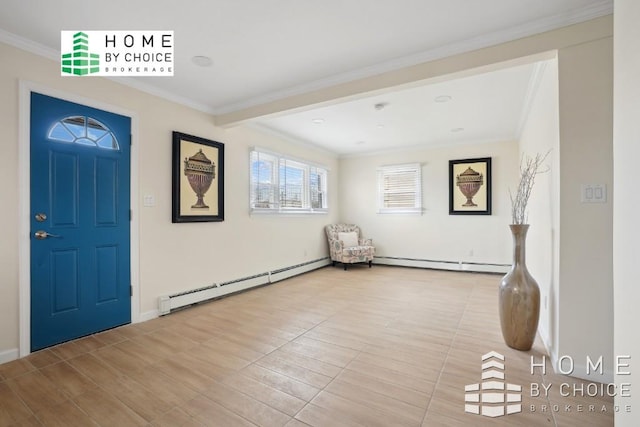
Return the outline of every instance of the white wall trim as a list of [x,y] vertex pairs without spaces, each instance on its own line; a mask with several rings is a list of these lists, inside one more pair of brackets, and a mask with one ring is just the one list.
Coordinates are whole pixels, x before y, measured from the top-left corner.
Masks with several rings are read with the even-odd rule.
[[[209,114],[213,114],[214,110],[210,107],[187,98],[164,90],[144,82],[139,79],[128,77],[102,77],[108,80],[139,90],[166,100],[198,110]],[[54,61],[60,61],[60,51],[9,32],[4,30],[0,29],[0,41],[14,47]]]
[[477,272],[505,274],[510,270],[511,266],[507,264],[489,263],[482,263],[462,261],[433,260],[398,257],[375,256],[372,263],[375,265],[383,265],[407,267],[456,271]]
[[488,139],[467,139],[458,141],[446,142],[434,142],[433,144],[425,145],[417,145],[398,147],[389,148],[365,152],[358,152],[339,154],[338,159],[358,158],[414,151],[425,151],[445,148],[471,146],[507,142],[512,142],[515,144],[518,142],[511,133],[507,134],[501,135]]
[[[597,382],[607,384],[614,382],[614,374],[612,370],[608,369],[603,369],[603,373],[593,372],[587,375],[586,366],[586,359],[584,363],[577,363],[574,358],[574,368],[572,374],[566,377],[573,377],[592,382]],[[560,375],[564,375],[559,371],[559,361],[560,357],[555,349],[550,349],[549,345],[547,344],[548,340],[539,330],[538,332],[548,355],[553,372]],[[603,363],[607,362],[603,359]]]
[[337,153],[307,140],[300,139],[287,133],[272,128],[267,125],[253,121],[248,121],[243,125],[255,131],[281,139],[294,145],[308,149],[312,149],[322,154],[328,155],[333,157],[337,157]]
[[149,320],[152,320],[159,317],[159,312],[156,308],[155,310],[148,311],[146,312],[140,313],[139,318],[139,322],[145,322]]
[[264,272],[250,276],[213,284],[207,286],[186,291],[179,292],[174,294],[162,295],[158,298],[158,307],[157,314],[162,315],[167,315],[173,310],[210,300],[234,294],[246,290],[267,285],[325,267],[331,263],[329,256],[279,269]]
[[10,349],[2,351],[0,351],[0,364],[6,363],[17,359],[19,355],[19,351],[18,348],[13,348],[15,349]]
[[18,246],[19,294],[19,357],[30,355],[30,333],[31,329],[30,320],[30,171],[30,92],[35,92],[130,117],[131,121],[132,144],[131,149],[131,208],[133,212],[133,217],[130,225],[131,275],[131,285],[133,289],[133,294],[131,298],[131,317],[132,323],[140,322],[139,243],[139,212],[138,206],[139,194],[139,120],[136,113],[116,106],[52,88],[31,81],[19,80],[19,86],[18,153],[19,179],[18,183],[19,195],[19,242]]
[[[243,101],[230,104],[215,108],[194,101],[143,82],[138,79],[120,77],[112,80],[125,85],[188,107],[214,115],[226,114],[281,99],[290,97],[368,77],[475,50],[553,30],[608,15],[613,13],[613,0],[601,0],[597,3],[580,9],[562,13],[489,33],[436,48],[373,65],[278,91],[272,92]],[[0,41],[35,54],[54,60],[59,60],[59,51],[0,29]]]
[[546,69],[549,65],[549,61],[536,62],[529,80],[527,90],[515,133],[518,140],[522,138],[523,131],[528,121],[528,118],[536,98]]
[[53,60],[60,60],[60,52],[41,44],[22,37],[1,29],[0,30],[0,41],[25,51]]
[[[607,384],[614,383],[614,374],[612,370],[604,369],[602,375],[598,372],[592,372],[587,375],[586,370],[586,364],[581,364],[575,363],[573,372],[571,376],[573,377],[582,379],[591,382],[597,382]],[[605,363],[605,361],[602,362]]]
[[605,16],[613,13],[613,0],[601,0],[599,3],[576,10],[547,17],[517,26],[500,30],[414,54],[379,63],[368,67],[358,69],[282,90],[269,93],[240,102],[230,104],[213,110],[213,114],[220,115],[230,113],[274,101],[322,89],[377,75],[476,50],[553,30]]

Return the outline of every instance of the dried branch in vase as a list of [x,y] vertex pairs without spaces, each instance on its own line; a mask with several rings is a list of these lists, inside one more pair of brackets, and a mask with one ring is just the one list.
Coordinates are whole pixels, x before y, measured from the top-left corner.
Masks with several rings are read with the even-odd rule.
[[548,166],[543,169],[543,164],[549,154],[549,151],[543,155],[539,153],[534,157],[526,155],[522,156],[520,164],[520,181],[515,196],[509,191],[511,200],[512,210],[512,224],[527,224],[527,206],[535,181],[536,175],[550,171]]

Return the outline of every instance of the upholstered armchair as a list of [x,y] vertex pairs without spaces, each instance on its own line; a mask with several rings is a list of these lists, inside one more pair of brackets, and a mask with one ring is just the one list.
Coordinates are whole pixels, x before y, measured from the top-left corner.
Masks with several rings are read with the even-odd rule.
[[344,270],[347,270],[348,264],[367,262],[371,266],[375,251],[375,247],[373,246],[372,239],[366,239],[362,238],[360,230],[358,226],[353,224],[331,224],[324,227],[327,237],[330,250],[330,255],[333,265],[337,262],[344,264]]

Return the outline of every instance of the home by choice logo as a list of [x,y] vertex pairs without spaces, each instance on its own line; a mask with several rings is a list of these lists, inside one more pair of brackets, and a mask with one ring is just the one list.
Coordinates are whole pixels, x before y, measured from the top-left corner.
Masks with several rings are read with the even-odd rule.
[[173,76],[174,66],[174,36],[173,31],[68,31],[61,31],[61,76],[83,76],[87,75],[96,76]]
[[[482,383],[465,385],[465,412],[489,417],[495,417],[520,413],[524,410],[533,413],[561,412],[581,414],[615,412],[631,412],[631,405],[616,405],[612,403],[603,403],[609,398],[617,397],[624,398],[631,397],[631,383],[622,381],[614,383],[604,381],[598,382],[586,382],[570,377],[577,374],[576,364],[571,356],[562,356],[557,361],[557,373],[567,375],[566,380],[561,383],[541,383],[533,381],[529,384],[529,396],[533,398],[550,398],[552,388],[557,390],[556,396],[569,399],[565,402],[522,405],[523,386],[505,382],[505,359],[502,354],[492,351],[482,356],[481,375]],[[584,366],[586,376],[600,375],[605,379],[603,357],[594,358],[587,356]],[[614,373],[620,378],[631,374],[631,357],[627,355],[615,356]],[[530,362],[530,374],[537,379],[539,374],[547,375],[547,359],[545,355],[538,359],[531,355]],[[582,398],[584,403],[575,404],[572,398]]]
[[522,407],[521,403],[522,399],[522,386],[504,382],[505,376],[504,356],[494,351],[492,351],[482,356],[482,383],[469,384],[465,386],[465,412],[490,417],[495,417],[522,412]]
[[[604,360],[603,356],[596,357],[586,356],[583,364],[575,361],[573,357],[566,355],[559,357],[556,366],[556,373],[566,375],[566,381],[559,383],[541,383],[531,382],[530,387],[530,397],[549,397],[553,388],[563,398],[582,398],[587,404],[577,404],[529,405],[530,412],[572,412],[579,413],[633,412],[630,404],[615,405],[603,402],[600,398],[611,399],[615,397],[624,398],[631,398],[631,383],[622,380],[615,383],[605,381]],[[614,374],[620,378],[631,375],[631,355],[619,355],[614,357]],[[530,364],[530,372],[532,376],[539,372],[544,376],[547,372],[547,359],[544,355],[539,361],[531,355]],[[588,382],[572,379],[575,375],[595,378],[602,377],[602,382]],[[578,364],[582,368],[577,368]]]

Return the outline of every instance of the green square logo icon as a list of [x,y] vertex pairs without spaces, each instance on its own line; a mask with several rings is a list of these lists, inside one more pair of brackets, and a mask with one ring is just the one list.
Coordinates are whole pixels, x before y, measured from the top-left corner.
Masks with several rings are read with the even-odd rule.
[[94,54],[89,52],[89,36],[83,32],[78,32],[73,35],[73,52],[66,52],[61,54],[61,69],[62,73],[73,75],[80,75],[80,76],[99,72],[99,54]]

